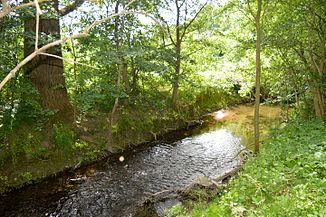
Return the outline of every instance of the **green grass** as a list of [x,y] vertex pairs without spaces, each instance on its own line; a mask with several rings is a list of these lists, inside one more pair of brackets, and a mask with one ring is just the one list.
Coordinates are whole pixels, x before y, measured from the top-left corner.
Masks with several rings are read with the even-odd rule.
[[230,180],[229,187],[221,195],[207,205],[205,202],[199,202],[194,204],[191,211],[185,212],[186,208],[182,207],[178,207],[174,208],[174,216],[197,216],[203,217],[209,216],[213,217],[220,216],[315,216],[326,216],[326,152],[326,124],[322,122],[314,120],[308,121],[301,121],[291,122],[286,126],[271,133],[271,136],[264,142],[262,150],[257,157],[250,158],[238,176]]

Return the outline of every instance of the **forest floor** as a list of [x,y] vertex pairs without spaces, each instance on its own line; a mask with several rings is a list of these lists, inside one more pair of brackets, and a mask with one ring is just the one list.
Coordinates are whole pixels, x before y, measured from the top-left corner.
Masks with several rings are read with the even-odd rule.
[[177,216],[181,217],[190,216],[206,217],[227,216],[326,216],[326,210],[325,206],[326,196],[326,123],[315,120],[297,120],[291,122],[272,132],[269,138],[264,141],[261,151],[257,156],[251,156],[238,175],[232,178],[223,192],[218,194],[213,201],[209,202],[205,200],[188,201],[183,205],[177,205],[170,210],[170,216]]

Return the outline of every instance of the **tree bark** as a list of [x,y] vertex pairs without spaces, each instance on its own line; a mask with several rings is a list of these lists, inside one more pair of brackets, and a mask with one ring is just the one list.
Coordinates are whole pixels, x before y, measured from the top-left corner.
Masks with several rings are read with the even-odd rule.
[[[64,71],[63,60],[48,56],[43,56],[39,55],[28,63],[25,68],[26,75],[30,78],[32,82],[40,94],[40,103],[43,108],[57,111],[57,118],[62,117],[62,120],[71,119],[71,108],[68,97],[64,75]],[[39,31],[48,35],[52,35],[59,39],[60,37],[60,25],[58,19],[40,19]],[[31,43],[31,38],[25,38],[24,47],[24,56],[26,57],[34,51],[35,47],[34,43]],[[35,33],[35,18],[26,20],[24,29],[26,33]],[[62,56],[61,46],[57,46],[46,52],[59,56]]]
[[323,27],[321,27],[323,35],[320,42],[320,55],[318,69],[318,79],[317,84],[319,85],[315,88],[314,93],[314,100],[315,114],[317,118],[321,118],[325,116],[326,114],[326,110],[325,81],[325,70],[326,50],[326,22],[325,22]]
[[326,113],[325,108],[325,96],[321,88],[315,88],[313,92],[314,94],[314,103],[315,115],[317,118],[321,118],[325,116]]
[[260,144],[260,140],[259,121],[259,117],[260,97],[260,87],[261,67],[261,43],[262,39],[261,22],[261,20],[262,0],[258,0],[258,7],[257,12],[255,17],[256,27],[256,76],[256,80],[255,85],[256,83],[255,92],[255,102],[254,123],[254,152],[257,153],[259,152]]
[[[124,84],[124,88],[127,94],[130,95],[130,84],[128,76],[128,66],[127,62],[123,59],[123,65],[122,63],[123,68],[122,72],[122,76]],[[125,98],[124,101],[124,105],[126,105],[126,107],[129,103],[129,98]]]
[[173,83],[172,100],[172,105],[175,110],[177,107],[178,96],[179,80],[180,73],[181,67],[181,40],[178,40],[177,39],[175,48],[177,57],[176,56],[175,74],[173,79]]
[[132,94],[134,94],[138,92],[137,82],[138,80],[138,74],[137,69],[134,62],[134,60],[132,57],[131,62],[131,73],[132,77],[131,90]]

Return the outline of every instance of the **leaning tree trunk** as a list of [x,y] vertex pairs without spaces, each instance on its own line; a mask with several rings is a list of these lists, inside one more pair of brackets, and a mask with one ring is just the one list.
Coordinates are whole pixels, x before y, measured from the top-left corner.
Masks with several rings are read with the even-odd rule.
[[[53,57],[40,55],[36,57],[27,64],[25,68],[26,75],[30,78],[32,82],[37,89],[40,95],[40,105],[45,109],[57,110],[56,118],[66,122],[67,120],[71,119],[70,108],[64,76],[63,60]],[[47,20],[40,19],[39,31],[49,37],[50,34],[56,38],[60,38],[60,25],[58,19],[45,19]],[[25,37],[24,46],[24,55],[25,57],[34,51],[34,39]],[[35,19],[34,18],[25,21],[25,32],[27,33],[31,32],[35,33]],[[62,56],[61,46],[57,46],[47,51],[47,52],[58,56]]]

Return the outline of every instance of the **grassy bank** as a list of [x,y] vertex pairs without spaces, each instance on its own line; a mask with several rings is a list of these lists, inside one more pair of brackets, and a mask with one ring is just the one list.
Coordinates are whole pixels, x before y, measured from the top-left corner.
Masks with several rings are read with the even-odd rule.
[[191,203],[191,207],[186,208],[181,206],[174,207],[171,211],[171,216],[211,216],[209,217],[224,216],[326,216],[326,210],[325,206],[326,194],[326,124],[322,122],[314,120],[308,121],[300,121],[292,122],[282,128],[272,132],[270,137],[264,142],[262,150],[257,157],[250,158],[240,173],[230,181],[226,189],[214,200],[208,204],[202,201]]
[[[38,128],[32,129],[21,129],[12,133],[6,142],[0,145],[0,193],[11,189],[20,187],[26,184],[41,180],[46,177],[54,175],[65,170],[69,170],[107,156],[107,137],[108,127],[106,119],[108,112],[97,110],[90,113],[83,114],[80,118],[74,129],[69,128],[60,124],[54,124],[51,134],[51,140],[47,143],[42,142],[44,134]],[[162,94],[153,96],[153,99],[148,99],[145,101],[136,101],[126,106],[121,106],[118,111],[113,127],[113,148],[115,152],[120,152],[127,149],[131,149],[140,144],[154,140],[161,135],[186,126],[192,121],[200,119],[202,113],[229,105],[241,102],[241,97],[226,92],[212,89],[209,89],[202,92],[189,103],[189,101],[181,101],[178,110],[172,109],[166,101],[168,95]]]

